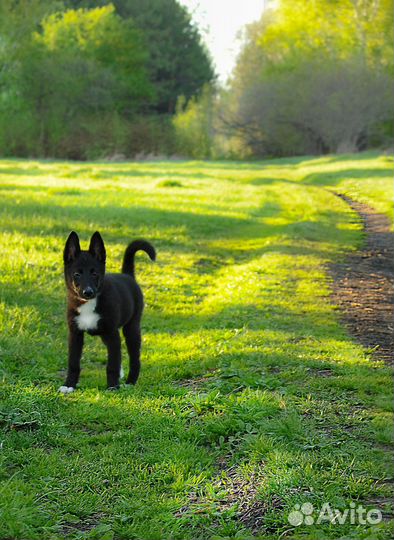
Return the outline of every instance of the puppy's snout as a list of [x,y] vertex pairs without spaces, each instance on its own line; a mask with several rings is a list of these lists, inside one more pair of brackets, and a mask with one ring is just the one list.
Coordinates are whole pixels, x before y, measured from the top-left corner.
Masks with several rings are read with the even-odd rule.
[[92,287],[87,287],[82,291],[84,296],[86,299],[90,299],[94,297],[95,293]]

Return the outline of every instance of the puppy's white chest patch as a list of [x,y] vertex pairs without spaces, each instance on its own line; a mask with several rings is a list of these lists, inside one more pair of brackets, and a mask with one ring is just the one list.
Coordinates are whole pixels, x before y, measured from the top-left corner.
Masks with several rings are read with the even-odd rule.
[[99,314],[95,312],[97,301],[97,297],[81,305],[77,310],[79,314],[75,317],[75,321],[79,329],[83,331],[92,330],[96,330],[98,322],[100,318]]

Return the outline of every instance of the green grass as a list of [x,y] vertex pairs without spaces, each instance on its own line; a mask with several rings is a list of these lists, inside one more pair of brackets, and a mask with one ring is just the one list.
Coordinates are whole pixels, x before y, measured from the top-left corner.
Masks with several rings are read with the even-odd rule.
[[[392,538],[388,521],[378,525],[329,524],[290,526],[287,517],[296,504],[311,503],[318,509],[326,502],[343,511],[353,502],[383,509],[392,492],[393,473],[388,447],[392,440],[392,395],[390,371],[350,337],[339,321],[338,309],[329,300],[331,281],[326,266],[362,244],[361,224],[349,207],[329,190],[340,191],[390,214],[392,160],[372,153],[356,156],[292,159],[260,163],[183,162],[137,163],[77,163],[0,160],[0,280],[1,464],[0,539],[140,539],[243,538]],[[106,240],[109,270],[118,271],[126,244],[135,237],[145,236],[157,247],[158,261],[153,265],[143,253],[137,257],[136,275],[144,290],[147,305],[143,322],[143,370],[136,388],[105,392],[105,350],[97,338],[87,339],[79,391],[66,397],[57,393],[66,365],[65,293],[62,277],[62,250],[69,230],[76,229],[85,247],[92,232],[98,229]],[[240,514],[245,508],[260,519],[257,533]]]

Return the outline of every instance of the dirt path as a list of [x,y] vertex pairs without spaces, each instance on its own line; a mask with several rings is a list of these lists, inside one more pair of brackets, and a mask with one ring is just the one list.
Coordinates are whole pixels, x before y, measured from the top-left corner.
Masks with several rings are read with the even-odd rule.
[[376,359],[381,359],[392,365],[394,364],[394,237],[390,230],[390,224],[387,217],[377,213],[366,205],[355,201],[341,194],[335,194],[346,202],[362,217],[366,236],[363,249],[348,257],[344,263],[333,265],[334,286],[333,301],[342,308],[343,319],[350,332],[366,347],[375,349],[374,355]]

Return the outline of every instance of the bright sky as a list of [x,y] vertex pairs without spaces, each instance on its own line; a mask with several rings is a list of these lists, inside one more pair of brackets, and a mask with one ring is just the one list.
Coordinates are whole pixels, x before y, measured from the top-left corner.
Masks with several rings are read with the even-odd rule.
[[237,37],[237,35],[244,25],[252,22],[260,18],[267,0],[178,0],[180,4],[186,6],[200,29],[213,58],[220,81],[225,82],[233,69],[240,46],[240,41]]

